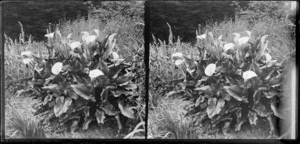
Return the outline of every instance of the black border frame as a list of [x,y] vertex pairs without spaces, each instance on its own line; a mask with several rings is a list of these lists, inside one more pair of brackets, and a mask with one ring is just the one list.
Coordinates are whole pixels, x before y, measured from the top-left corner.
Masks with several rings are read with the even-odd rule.
[[[150,26],[149,24],[151,12],[149,4],[152,2],[146,0],[144,7],[145,8],[144,15],[144,23],[145,21],[144,34],[145,43],[144,45],[145,49],[144,60],[146,68],[145,90],[146,94],[146,105],[145,128],[146,126],[145,133],[145,139],[85,139],[6,139],[3,137],[5,134],[4,120],[5,120],[4,116],[5,108],[4,101],[5,103],[4,80],[4,47],[3,24],[3,4],[7,2],[19,2],[14,0],[9,1],[0,2],[0,31],[1,35],[0,37],[1,51],[2,53],[0,62],[1,80],[0,86],[1,98],[1,133],[0,138],[1,136],[1,142],[23,142],[21,143],[30,142],[38,142],[36,143],[43,142],[47,143],[50,142],[69,142],[74,143],[78,142],[83,143],[90,143],[107,142],[109,143],[120,142],[141,143],[139,142],[148,143],[207,143],[269,143],[273,144],[282,143],[297,143],[299,139],[299,125],[297,120],[296,123],[297,126],[296,131],[296,140],[280,139],[197,139],[191,140],[185,139],[187,140],[179,139],[176,140],[172,139],[147,139],[148,115],[148,104],[149,98],[148,94],[149,82],[149,56],[150,30]],[[300,31],[299,26],[299,8],[296,15],[296,31],[296,48],[299,47],[299,35]],[[299,67],[299,60],[296,56],[296,62],[297,70]],[[298,120],[299,110],[300,110],[299,103],[299,97],[298,99],[298,114],[296,117]],[[87,1],[85,0],[76,0],[79,1]],[[196,1],[194,0],[185,0],[188,1]],[[297,86],[298,84],[299,77],[297,80]],[[43,0],[41,1],[47,2],[47,0]],[[169,1],[167,0],[160,0],[163,1]],[[66,1],[71,1],[69,0],[63,0]],[[61,1],[53,0],[59,2]],[[159,1],[155,0],[153,1]],[[211,0],[209,1],[215,1]],[[296,52],[297,55],[297,49]]]

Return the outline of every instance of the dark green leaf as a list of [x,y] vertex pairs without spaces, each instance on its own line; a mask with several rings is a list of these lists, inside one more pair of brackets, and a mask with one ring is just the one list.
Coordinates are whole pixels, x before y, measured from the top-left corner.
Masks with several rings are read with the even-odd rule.
[[266,117],[270,115],[271,114],[273,113],[269,111],[268,111],[263,104],[259,103],[258,104],[254,104],[253,108],[252,108],[258,115],[262,117]]
[[256,123],[258,119],[257,117],[257,113],[250,111],[248,113],[249,121],[251,125],[255,125],[258,123]]
[[104,124],[105,114],[104,112],[97,109],[95,114],[98,124]]
[[54,112],[56,117],[58,117],[63,113],[61,112],[64,104],[64,97],[62,96],[56,98],[56,103],[54,107]]
[[85,99],[86,100],[90,100],[95,101],[95,100],[94,98],[89,96],[91,93],[92,88],[91,90],[91,88],[83,84],[79,84],[75,85],[74,84],[72,85],[71,86],[75,92],[77,94],[81,97]]
[[244,89],[245,88],[242,88],[236,85],[232,85],[230,86],[224,86],[224,88],[228,94],[237,100],[240,101],[248,102],[248,100],[242,96],[245,96]]
[[208,100],[208,105],[206,110],[207,114],[210,119],[214,116],[220,113],[221,110],[224,106],[225,105],[225,101],[223,99],[211,98],[209,99]]
[[124,83],[129,81],[134,78],[132,75],[127,75],[129,76],[123,76],[119,77],[116,79],[116,83],[117,85],[121,84],[125,84]]
[[123,101],[119,101],[118,103],[118,107],[120,108],[122,114],[127,117],[133,119],[135,119],[134,113],[133,109],[136,107],[125,106]]
[[113,105],[107,101],[107,102],[102,105],[102,107],[100,107],[105,113],[105,114],[113,116],[117,115],[119,112],[120,111],[116,111]]
[[83,127],[82,128],[83,130],[87,130],[89,126],[89,125],[92,121],[92,117],[90,115],[89,117],[85,117],[84,120]]

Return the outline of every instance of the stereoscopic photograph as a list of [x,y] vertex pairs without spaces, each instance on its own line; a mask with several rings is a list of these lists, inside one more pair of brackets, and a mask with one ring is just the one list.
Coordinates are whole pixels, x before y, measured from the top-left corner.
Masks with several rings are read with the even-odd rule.
[[296,1],[131,1],[66,1],[62,2],[16,1],[1,2],[3,49],[1,53],[1,107],[2,113],[1,127],[2,141],[46,139],[78,139],[103,141],[107,139],[141,139],[148,141],[163,139],[182,139],[195,141],[229,139],[233,140],[266,139],[296,139],[298,134],[298,72],[296,64],[296,29],[299,5]]
[[81,139],[145,139],[145,75],[144,52],[144,1],[73,1],[57,2],[22,1],[18,2],[2,2],[2,13],[4,44],[4,72],[5,106],[5,139]]
[[297,71],[295,63],[296,36],[296,13],[298,6],[296,1],[154,1],[149,3],[150,7],[150,57],[148,119],[148,139],[295,139],[297,127],[297,104],[296,75]]

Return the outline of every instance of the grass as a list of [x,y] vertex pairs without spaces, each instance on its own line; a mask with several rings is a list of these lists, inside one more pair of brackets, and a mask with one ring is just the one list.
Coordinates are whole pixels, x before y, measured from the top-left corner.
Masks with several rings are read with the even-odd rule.
[[[175,79],[182,78],[183,76],[182,72],[178,69],[177,70],[171,60],[171,55],[176,52],[181,52],[186,56],[193,58],[199,54],[198,50],[195,43],[182,43],[179,38],[177,39],[173,38],[171,27],[169,25],[169,37],[168,44],[164,41],[157,39],[153,36],[153,43],[150,44],[150,77],[149,100],[149,111],[148,136],[151,138],[201,138],[207,139],[214,138],[230,138],[245,139],[259,138],[261,139],[270,138],[268,131],[268,124],[260,124],[252,128],[244,128],[239,132],[235,132],[233,131],[225,135],[218,133],[215,135],[209,135],[201,133],[201,128],[193,132],[189,135],[183,132],[189,131],[193,127],[190,127],[191,121],[190,119],[181,117],[180,116],[185,113],[184,106],[189,104],[179,99],[175,98],[166,97],[166,93],[172,90],[167,88],[167,83]],[[259,19],[252,23],[240,17],[236,17],[235,20],[225,19],[224,21],[216,23],[208,22],[206,26],[199,29],[201,35],[204,31],[213,32],[214,38],[218,38],[222,34],[224,41],[233,42],[234,35],[231,33],[239,33],[243,36],[247,35],[245,31],[248,30],[252,32],[252,36],[256,38],[262,35],[268,35],[270,54],[273,59],[282,60],[288,57],[291,52],[295,49],[295,38],[291,37],[290,29],[288,28],[287,23],[281,20],[273,19]],[[218,50],[210,50],[213,55],[217,55]]]
[[[40,128],[37,124],[39,120],[39,116],[33,116],[35,109],[32,108],[36,102],[24,94],[19,95],[18,92],[25,87],[27,87],[27,83],[21,80],[32,77],[32,67],[27,67],[22,63],[21,52],[26,51],[31,51],[35,54],[43,58],[47,58],[48,52],[44,42],[37,42],[32,40],[30,36],[29,37],[25,36],[22,25],[20,22],[21,30],[19,40],[13,40],[9,37],[5,37],[5,52],[4,56],[5,62],[5,89],[6,87],[5,95],[6,101],[5,106],[6,134],[6,138],[36,138],[40,137],[53,138],[117,138],[117,127],[100,126],[96,125],[93,128],[86,131],[78,131],[74,133],[69,132],[63,133],[54,133],[47,127]],[[61,21],[59,25],[60,32],[65,36],[72,32],[72,39],[76,40],[80,40],[82,35],[81,32],[84,31],[92,32],[95,28],[106,34],[117,33],[117,51],[121,57],[132,57],[138,53],[143,54],[144,39],[143,38],[143,27],[136,22],[142,22],[142,20],[135,21],[121,17],[109,19],[105,23],[95,17],[90,16],[87,20],[82,17],[72,21]],[[127,137],[132,138],[143,137],[142,130],[139,126],[139,132],[136,131]],[[36,135],[36,131],[39,134],[46,133],[43,135]],[[132,126],[135,123],[131,123]],[[45,130],[42,133],[41,130]],[[121,137],[127,136],[125,135]]]

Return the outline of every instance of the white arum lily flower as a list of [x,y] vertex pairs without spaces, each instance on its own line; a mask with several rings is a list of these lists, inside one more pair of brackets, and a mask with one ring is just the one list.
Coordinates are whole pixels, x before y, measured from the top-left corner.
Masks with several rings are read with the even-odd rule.
[[60,73],[62,69],[63,65],[61,62],[59,62],[55,63],[52,67],[51,72],[56,75]]
[[72,35],[72,33],[70,33],[69,35],[68,33],[67,39],[71,39]]
[[245,81],[254,77],[257,77],[257,74],[255,72],[251,71],[245,71],[247,72],[243,72],[243,77]]
[[264,56],[265,54],[266,62],[267,62],[271,61],[272,58],[270,54],[265,53]]
[[22,59],[22,61],[24,64],[28,64],[32,62],[33,60],[33,58],[26,58]]
[[240,45],[246,44],[250,39],[250,37],[243,37],[238,39],[237,40],[237,44]]
[[195,37],[198,39],[202,39],[200,40],[205,39],[206,39],[207,34],[206,33],[199,36]]
[[46,34],[45,37],[49,38],[53,38],[54,36],[54,32],[52,33]]
[[33,55],[34,54],[30,51],[25,51],[21,53],[21,56],[25,57],[24,56],[28,57],[32,57]]
[[218,38],[219,42],[220,40],[221,42],[223,35],[220,35]]
[[213,33],[212,32],[208,32],[209,35],[212,39],[213,37]]
[[104,75],[104,74],[101,70],[97,69],[93,69],[95,70],[91,70],[89,73],[89,77],[92,79],[93,79],[99,76]]
[[100,31],[98,29],[94,29],[94,31],[96,34],[96,36],[99,36]]
[[212,63],[213,64],[209,64],[205,69],[205,73],[207,76],[211,76],[215,71],[216,67],[216,65]]
[[232,43],[228,43],[223,46],[225,47],[223,47],[225,52],[230,49],[233,49],[235,45]]
[[248,35],[248,37],[241,37],[241,35],[237,33],[233,33],[235,36],[234,40],[238,45],[242,45],[247,43],[250,39],[251,35],[251,32],[250,31],[246,31],[246,32]]
[[80,48],[81,47],[81,43],[78,41],[74,42],[73,41],[70,45],[71,49],[74,50],[76,48]]
[[94,33],[95,31],[96,35],[89,35],[89,33],[85,31],[81,33],[85,34],[82,36],[82,39],[87,45],[91,43],[94,43],[96,39],[99,35],[99,33],[100,33],[98,29],[94,29]]
[[178,66],[180,66],[183,62],[184,64],[184,60],[180,59],[179,59],[175,61],[175,65]]
[[113,52],[111,53],[112,57],[112,60],[115,61],[119,59],[119,55],[115,52]]
[[235,35],[234,39],[235,43],[239,43],[236,41],[242,36],[238,33],[232,33]]
[[173,63],[174,62],[179,59],[184,59],[184,57],[183,53],[180,52],[176,52],[178,53],[174,53],[171,57]]
[[251,32],[250,31],[246,31],[246,32],[251,39]]

